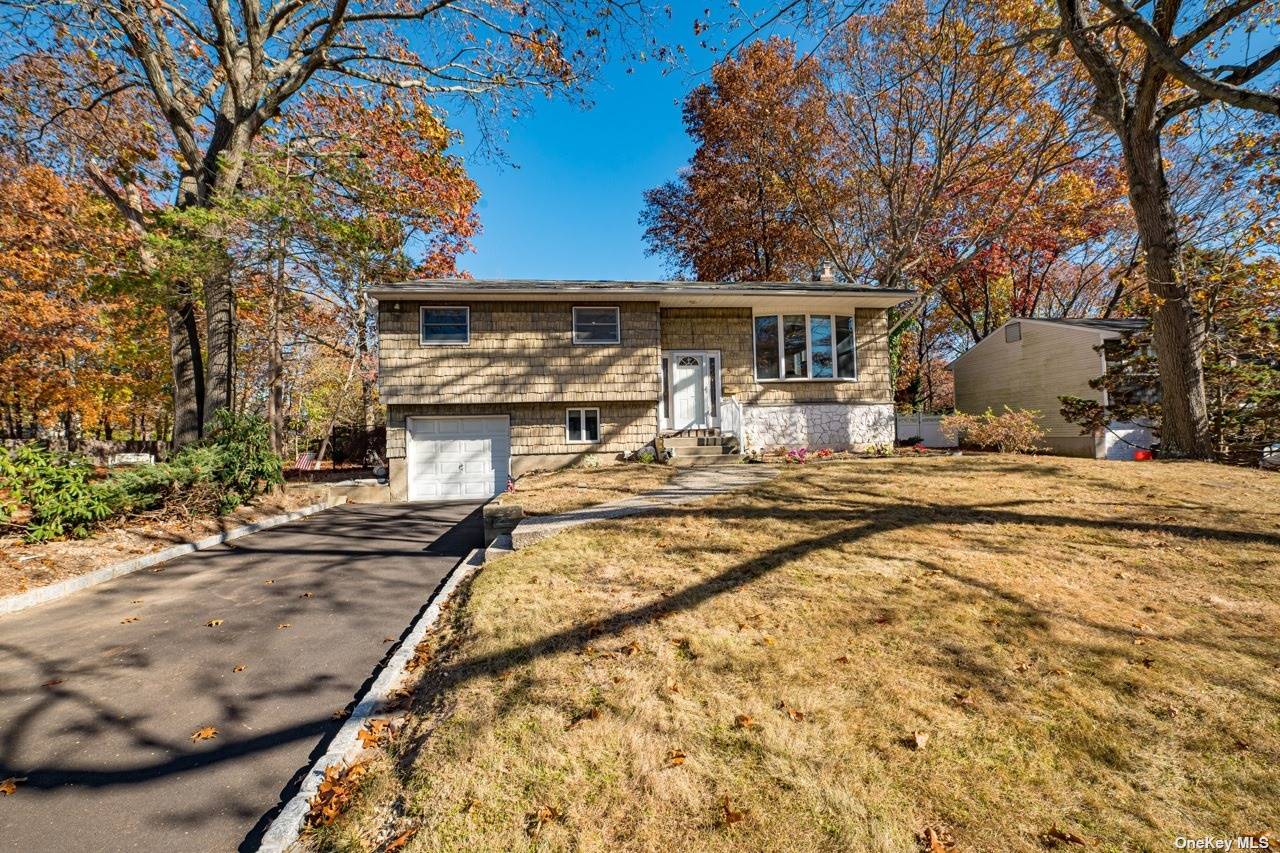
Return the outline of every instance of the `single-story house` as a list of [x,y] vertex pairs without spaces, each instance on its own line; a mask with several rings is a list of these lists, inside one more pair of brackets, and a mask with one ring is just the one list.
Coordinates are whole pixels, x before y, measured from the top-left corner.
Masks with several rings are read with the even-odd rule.
[[721,283],[673,281],[419,280],[385,285],[370,291],[378,303],[379,393],[387,412],[387,456],[393,500],[481,499],[503,490],[510,475],[571,464],[592,456],[603,462],[642,448],[664,435],[676,455],[730,454],[738,448],[818,447],[853,448],[893,442],[894,420],[886,311],[913,297],[914,293],[833,282]]
[[1096,435],[1082,434],[1082,427],[1061,417],[1059,396],[1072,396],[1107,404],[1106,391],[1092,389],[1088,383],[1106,373],[1108,342],[1116,342],[1146,327],[1146,319],[1011,319],[953,361],[956,410],[980,414],[989,408],[998,413],[1005,407],[1040,411],[1048,447],[1058,455],[1131,460],[1136,449],[1152,447],[1152,432],[1143,424],[1114,422]]

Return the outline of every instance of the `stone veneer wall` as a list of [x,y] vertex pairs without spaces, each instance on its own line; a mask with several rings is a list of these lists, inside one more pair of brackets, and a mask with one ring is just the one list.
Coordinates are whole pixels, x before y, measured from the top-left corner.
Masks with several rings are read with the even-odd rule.
[[[393,405],[388,407],[387,428],[387,458],[398,459],[405,457],[405,419],[410,416],[509,415],[511,422],[511,450],[513,457],[532,454],[565,454],[582,455],[594,453],[614,454],[639,449],[653,439],[656,428],[656,403],[637,402],[575,403],[558,404],[486,405]],[[566,408],[599,408],[601,425],[601,440],[593,444],[569,444],[566,440],[565,426]]]
[[887,335],[887,313],[885,309],[857,309],[855,317],[857,380],[813,380],[757,383],[754,374],[753,329],[751,308],[662,308],[661,313],[661,345],[663,350],[719,350],[722,358],[721,372],[724,396],[736,396],[744,405],[787,406],[799,403],[892,403],[892,390]]
[[862,449],[869,445],[892,444],[895,439],[895,423],[893,405],[888,403],[867,405],[816,404],[745,406],[743,414],[745,446],[750,449],[805,448],[811,449],[830,448],[835,450]]

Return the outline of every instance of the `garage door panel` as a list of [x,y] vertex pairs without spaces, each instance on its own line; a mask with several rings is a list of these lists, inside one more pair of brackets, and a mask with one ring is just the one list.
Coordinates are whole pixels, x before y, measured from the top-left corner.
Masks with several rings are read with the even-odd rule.
[[509,467],[509,423],[506,417],[410,418],[407,424],[408,445],[407,449],[408,495],[410,500],[476,500],[491,497],[506,486]]

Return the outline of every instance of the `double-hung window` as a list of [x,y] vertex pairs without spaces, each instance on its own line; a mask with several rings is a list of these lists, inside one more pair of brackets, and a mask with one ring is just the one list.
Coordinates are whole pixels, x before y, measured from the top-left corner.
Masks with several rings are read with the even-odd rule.
[[572,311],[573,325],[573,344],[616,344],[620,342],[620,324],[619,309],[615,307],[574,307]]
[[599,410],[595,408],[572,408],[567,410],[566,421],[566,438],[568,443],[593,443],[599,441]]
[[754,316],[755,375],[759,381],[793,380],[831,380],[856,378],[856,346],[854,317],[846,315],[802,314],[778,314]]
[[420,318],[420,342],[424,345],[465,345],[469,343],[469,308],[465,306],[422,306]]

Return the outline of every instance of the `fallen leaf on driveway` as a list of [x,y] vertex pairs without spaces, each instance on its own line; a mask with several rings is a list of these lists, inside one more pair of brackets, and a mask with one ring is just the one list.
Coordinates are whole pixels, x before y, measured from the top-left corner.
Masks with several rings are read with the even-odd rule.
[[143,603],[143,599],[137,599],[130,602],[133,604],[139,604]]
[[212,619],[204,624],[208,627],[217,627],[223,624],[223,619],[217,618],[219,619]]
[[25,777],[9,777],[0,782],[0,794],[7,796],[13,795],[16,791],[17,787],[20,782],[25,781]]
[[218,730],[212,726],[205,726],[195,731],[191,736],[191,740],[195,742],[213,739],[217,736]]
[[233,673],[238,673],[244,671],[245,667],[244,665],[238,665],[232,668]]
[[349,712],[345,709],[338,709],[332,713],[331,718],[335,720],[339,720],[344,719],[349,716]]
[[304,592],[298,597],[303,598],[313,598],[315,593],[310,592]]
[[130,616],[121,620],[121,624],[130,624],[135,622],[140,621],[140,617],[136,616]]
[[58,685],[63,683],[63,679],[59,678],[54,678],[42,684],[41,686],[46,688],[50,688]]
[[281,623],[276,627],[279,629],[286,629],[292,627],[290,623]]

